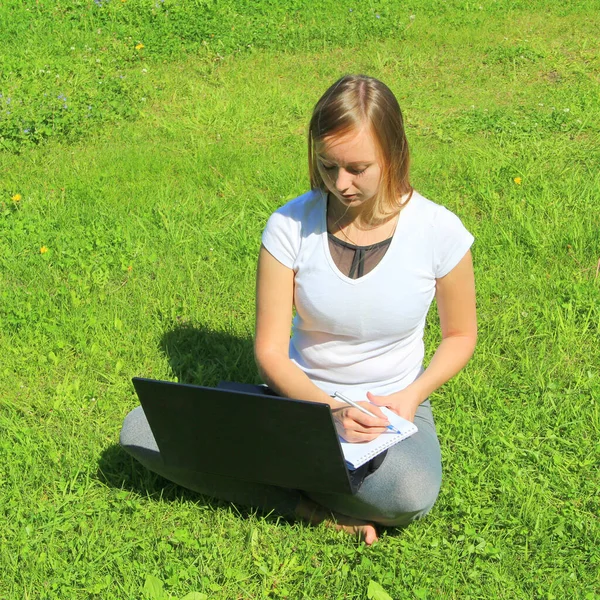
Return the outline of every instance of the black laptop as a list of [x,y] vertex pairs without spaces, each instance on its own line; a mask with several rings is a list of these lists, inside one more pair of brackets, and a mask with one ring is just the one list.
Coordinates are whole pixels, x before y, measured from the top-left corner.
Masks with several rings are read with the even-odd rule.
[[238,479],[315,492],[354,493],[359,485],[354,472],[347,469],[334,424],[330,407],[324,404],[278,397],[269,392],[267,388],[245,384],[223,383],[215,388],[138,378],[134,378],[133,383],[156,441],[166,465],[175,465],[199,472],[211,473]]

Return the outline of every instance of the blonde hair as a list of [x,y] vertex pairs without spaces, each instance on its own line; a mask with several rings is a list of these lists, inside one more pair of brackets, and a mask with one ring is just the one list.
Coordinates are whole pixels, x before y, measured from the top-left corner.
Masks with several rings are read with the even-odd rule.
[[316,145],[331,136],[341,136],[367,125],[377,144],[382,171],[379,189],[370,207],[366,208],[366,217],[373,225],[398,213],[410,199],[413,189],[409,181],[409,151],[400,107],[394,95],[388,87],[377,79],[363,75],[346,75],[333,84],[318,101],[314,108],[308,131],[308,155],[311,188],[326,190],[325,184],[319,171]]

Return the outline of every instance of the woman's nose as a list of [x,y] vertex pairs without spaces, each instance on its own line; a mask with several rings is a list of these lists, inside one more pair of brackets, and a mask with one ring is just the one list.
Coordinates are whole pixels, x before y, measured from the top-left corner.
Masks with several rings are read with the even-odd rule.
[[352,180],[352,174],[343,168],[339,168],[337,172],[336,183],[336,189],[343,192],[350,187]]

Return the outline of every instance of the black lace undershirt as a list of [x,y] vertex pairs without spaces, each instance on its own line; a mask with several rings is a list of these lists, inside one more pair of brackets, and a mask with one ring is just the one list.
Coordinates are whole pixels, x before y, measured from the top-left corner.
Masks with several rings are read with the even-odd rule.
[[352,279],[357,279],[365,275],[374,269],[384,256],[391,242],[392,237],[377,243],[366,246],[357,246],[344,241],[336,237],[331,233],[328,232],[328,238],[330,254],[337,267],[343,274]]

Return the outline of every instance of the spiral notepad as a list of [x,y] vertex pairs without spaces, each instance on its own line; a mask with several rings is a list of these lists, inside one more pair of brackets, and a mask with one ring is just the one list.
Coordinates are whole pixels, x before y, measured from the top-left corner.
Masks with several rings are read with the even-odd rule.
[[417,432],[418,428],[411,422],[398,415],[385,407],[380,407],[385,414],[389,421],[401,433],[389,432],[385,432],[375,439],[369,442],[363,443],[349,443],[340,438],[341,445],[345,460],[348,464],[348,468],[355,469],[359,467],[382,452]]

